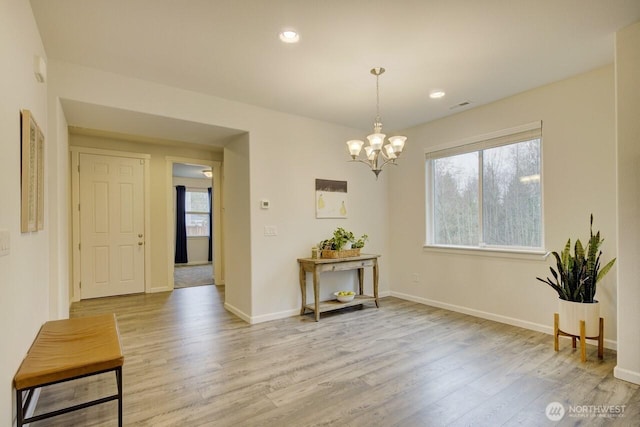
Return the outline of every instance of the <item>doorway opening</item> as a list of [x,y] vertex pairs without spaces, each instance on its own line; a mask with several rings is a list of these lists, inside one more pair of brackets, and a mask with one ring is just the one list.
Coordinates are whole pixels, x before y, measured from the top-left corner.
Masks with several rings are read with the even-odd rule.
[[171,171],[170,190],[172,196],[167,199],[171,205],[169,219],[172,239],[170,239],[169,282],[174,289],[196,286],[213,285],[222,285],[220,242],[220,200],[219,163],[195,160],[173,158],[166,161],[170,163],[167,169]]

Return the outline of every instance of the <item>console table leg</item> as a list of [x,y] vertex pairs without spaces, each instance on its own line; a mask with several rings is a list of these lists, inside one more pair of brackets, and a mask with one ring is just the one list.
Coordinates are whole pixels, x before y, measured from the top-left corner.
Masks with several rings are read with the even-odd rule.
[[373,286],[375,302],[377,308],[379,308],[378,296],[378,289],[379,273],[377,259],[374,262],[372,270],[373,270]]
[[301,309],[300,315],[304,315],[306,308],[306,273],[301,263],[299,270],[299,278],[301,293],[302,304]]
[[358,278],[359,286],[359,295],[363,295],[364,293],[364,269],[362,268],[358,268],[360,269],[357,269]]
[[320,313],[319,306],[320,302],[319,291],[319,275],[317,271],[318,270],[314,268],[313,277],[314,297],[315,317],[315,321],[318,322],[320,318]]

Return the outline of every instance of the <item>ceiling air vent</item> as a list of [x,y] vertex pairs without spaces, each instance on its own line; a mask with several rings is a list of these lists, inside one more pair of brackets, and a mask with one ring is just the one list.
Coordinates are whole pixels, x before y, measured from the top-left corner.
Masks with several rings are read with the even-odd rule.
[[469,101],[464,101],[450,107],[448,108],[451,110],[457,109],[458,108],[465,107],[471,104],[471,102]]

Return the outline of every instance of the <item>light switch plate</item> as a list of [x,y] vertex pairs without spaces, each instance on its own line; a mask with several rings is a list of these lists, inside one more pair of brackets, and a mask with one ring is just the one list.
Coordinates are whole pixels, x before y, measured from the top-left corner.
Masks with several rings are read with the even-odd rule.
[[269,225],[271,226],[264,226],[264,236],[276,236],[277,234],[277,227],[273,225]]
[[4,256],[9,255],[10,251],[10,235],[8,230],[0,230],[0,256]]

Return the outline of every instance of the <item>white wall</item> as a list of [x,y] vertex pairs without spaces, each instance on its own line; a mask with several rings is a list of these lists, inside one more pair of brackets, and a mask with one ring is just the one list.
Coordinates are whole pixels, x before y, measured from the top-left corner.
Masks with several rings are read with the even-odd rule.
[[[549,287],[537,281],[535,276],[547,276],[553,260],[507,258],[487,255],[423,249],[425,238],[425,177],[424,152],[430,147],[539,120],[543,120],[543,175],[544,237],[547,250],[561,250],[568,238],[582,237],[583,241],[589,236],[589,214],[594,213],[596,227],[605,237],[603,248],[605,261],[616,256],[616,189],[614,93],[613,65],[602,68],[407,130],[408,141],[403,163],[391,180],[390,202],[393,233],[391,239],[392,290],[394,295],[530,328],[550,332],[553,324],[553,314],[557,309],[557,294]],[[616,305],[616,267],[599,285],[597,295],[601,303],[601,314],[605,319],[606,346],[615,347],[617,338]],[[420,274],[420,283],[412,283],[412,273]]]
[[618,363],[614,371],[616,377],[640,384],[640,264],[638,260],[640,256],[640,81],[640,22],[618,32],[616,39],[616,78],[618,173],[618,301],[619,338]]
[[[397,171],[384,171],[379,181],[364,166],[348,163],[345,140],[364,136],[369,130],[356,130],[252,106],[75,65],[51,61],[49,67],[51,76],[50,96],[243,130],[250,133],[233,139],[225,146],[223,186],[224,190],[225,275],[227,303],[237,308],[240,315],[247,320],[255,322],[296,314],[300,304],[297,258],[307,256],[313,244],[330,235],[336,225],[350,228],[357,234],[368,233],[371,239],[366,251],[382,254],[380,282],[380,291],[389,293],[388,248],[386,178]],[[314,178],[340,179],[349,181],[350,216],[348,220],[316,220],[314,208]],[[352,282],[353,275],[337,275],[326,279],[326,292],[345,286],[343,282]],[[264,225],[275,225],[280,233],[274,237],[264,237]],[[273,207],[266,211],[260,209],[259,202],[262,198],[270,199]]]
[[[47,132],[47,84],[37,83],[33,70],[34,55],[46,57],[29,3],[23,0],[3,0],[0,5],[0,107],[0,180],[2,184],[0,196],[0,229],[9,231],[10,237],[10,254],[0,258],[0,343],[0,426],[11,426],[15,415],[15,397],[12,388],[13,377],[42,323],[49,319],[49,235],[52,225],[49,216],[53,200],[48,196],[50,182],[45,182],[45,231],[29,233],[20,233],[20,109],[30,109],[44,133],[46,145],[56,138]],[[49,148],[47,147],[46,171],[50,168]]]
[[69,206],[70,184],[68,142],[67,122],[59,99],[49,99],[49,121],[54,123],[49,125],[49,129],[56,129],[56,138],[50,138],[47,144],[48,168],[47,173],[49,202],[48,207],[50,240],[49,238],[50,275],[49,299],[50,319],[63,319],[69,317],[70,296],[73,292],[70,274],[72,266],[71,258],[66,255],[69,247],[70,237],[68,229],[70,215]]
[[249,163],[250,147],[249,135],[245,134],[233,138],[231,143],[224,150],[224,161],[222,217],[224,235],[223,244],[225,256],[225,307],[246,321],[251,321],[253,307],[252,302],[251,271],[252,267],[251,252],[252,237],[250,232],[251,228],[250,205],[250,167]]

